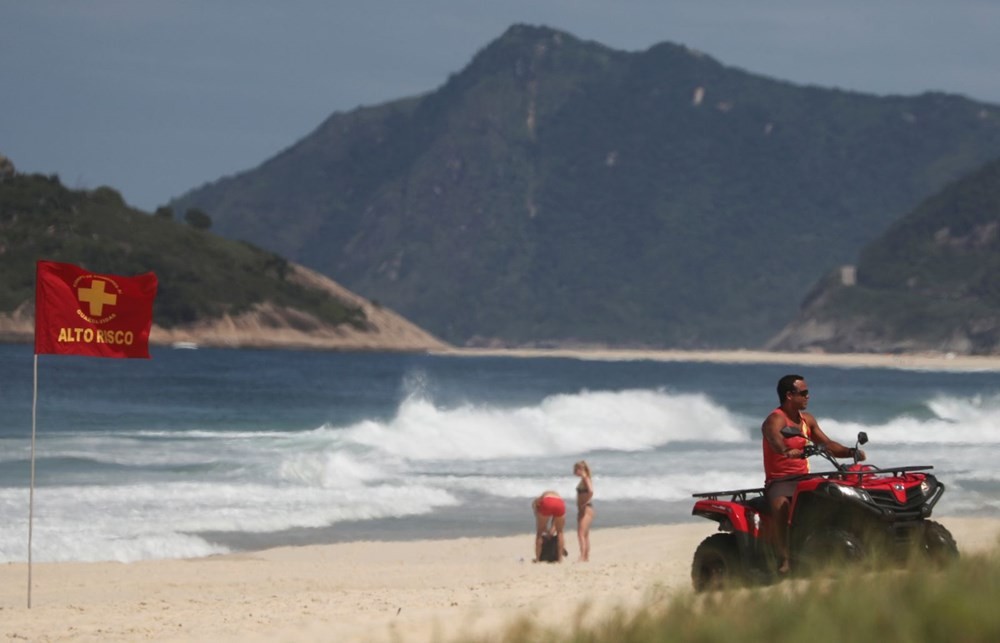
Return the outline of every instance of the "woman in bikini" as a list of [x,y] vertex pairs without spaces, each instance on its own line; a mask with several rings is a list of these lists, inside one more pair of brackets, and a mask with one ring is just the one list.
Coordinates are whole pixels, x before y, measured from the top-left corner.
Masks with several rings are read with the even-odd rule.
[[578,513],[577,528],[581,562],[589,562],[590,544],[590,527],[594,517],[594,510],[592,503],[594,492],[589,466],[584,459],[574,464],[573,474],[580,477],[580,482],[576,488]]

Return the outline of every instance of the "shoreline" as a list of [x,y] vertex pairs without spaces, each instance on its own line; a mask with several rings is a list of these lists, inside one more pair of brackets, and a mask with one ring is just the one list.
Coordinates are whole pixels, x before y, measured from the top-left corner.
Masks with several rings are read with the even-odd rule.
[[720,350],[636,349],[585,348],[456,348],[430,351],[429,354],[465,357],[565,358],[598,361],[637,361],[692,362],[754,364],[799,364],[807,366],[825,366],[851,368],[887,368],[912,370],[959,371],[965,372],[1000,371],[1000,355],[962,355],[951,353],[878,354],[874,353],[797,353],[742,349]]
[[[642,348],[623,348],[583,346],[570,348],[483,348],[451,346],[440,342],[436,346],[407,337],[408,341],[383,343],[375,341],[346,341],[341,337],[308,337],[302,334],[275,334],[272,330],[255,338],[245,333],[201,335],[196,333],[168,333],[156,328],[150,339],[150,347],[175,350],[180,348],[235,350],[280,350],[320,352],[399,353],[462,357],[557,358],[599,361],[647,361],[731,364],[779,364],[852,368],[874,368],[968,372],[1000,372],[1000,355],[967,355],[948,352],[891,353],[852,353],[784,352],[753,349],[709,349],[701,350]],[[33,332],[26,328],[14,332],[0,324],[0,344],[16,345],[33,344]]]
[[[393,542],[361,541],[328,545],[289,547],[196,559],[145,561],[133,563],[36,563],[33,567],[32,609],[26,608],[27,564],[0,565],[0,630],[10,639],[75,641],[190,640],[235,641],[452,641],[461,636],[487,637],[525,617],[567,633],[575,626],[592,626],[618,609],[627,611],[691,591],[690,562],[698,542],[716,531],[714,522],[704,521],[660,526],[594,528],[592,532],[593,551],[590,563],[532,564],[534,534],[499,537]],[[995,551],[1000,535],[1000,519],[943,517],[939,520],[952,531],[964,555]],[[570,562],[578,555],[574,530],[566,531]]]

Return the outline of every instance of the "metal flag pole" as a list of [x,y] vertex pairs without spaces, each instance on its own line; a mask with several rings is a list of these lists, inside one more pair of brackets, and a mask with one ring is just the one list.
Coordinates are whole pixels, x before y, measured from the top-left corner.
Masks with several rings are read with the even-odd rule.
[[[36,264],[34,370],[30,474],[28,541],[28,577],[27,606],[31,609],[32,575],[32,549],[38,380],[38,354],[78,355],[115,358],[149,358],[148,338],[152,324],[153,305],[158,285],[156,275],[151,272],[131,277],[97,274],[72,264],[38,260]],[[116,323],[102,330],[115,337],[130,338],[127,344],[123,340],[104,341],[92,317],[100,317],[104,306],[117,306],[116,311],[100,322],[116,319]],[[88,320],[89,326],[77,329],[77,336],[68,342],[60,342],[59,333],[76,324],[79,317]],[[90,316],[84,314],[80,307],[84,303],[89,304]],[[116,294],[107,291],[109,284]]]
[[30,456],[30,476],[29,501],[28,546],[28,566],[27,609],[31,609],[32,571],[32,542],[33,520],[33,507],[35,476],[35,451],[36,417],[38,382],[38,355],[37,352],[34,356],[33,394],[32,413],[32,426]]

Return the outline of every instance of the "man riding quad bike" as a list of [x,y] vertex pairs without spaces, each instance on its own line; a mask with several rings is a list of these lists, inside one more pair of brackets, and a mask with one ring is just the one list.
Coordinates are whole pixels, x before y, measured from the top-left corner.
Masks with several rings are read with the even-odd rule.
[[[763,488],[698,493],[692,514],[719,522],[719,532],[708,537],[697,547],[692,564],[692,581],[697,591],[741,584],[772,582],[777,576],[777,561],[771,537],[772,528],[785,530],[794,573],[809,573],[825,565],[870,562],[902,562],[915,555],[939,564],[957,558],[958,550],[954,539],[946,527],[928,518],[946,487],[928,472],[932,466],[908,466],[883,469],[858,462],[856,454],[852,465],[840,464],[825,448],[810,444],[803,449],[803,457],[822,457],[834,466],[834,470],[790,476],[781,480],[796,482],[786,525],[771,525],[768,505]],[[867,442],[867,434],[860,432],[854,451]]]

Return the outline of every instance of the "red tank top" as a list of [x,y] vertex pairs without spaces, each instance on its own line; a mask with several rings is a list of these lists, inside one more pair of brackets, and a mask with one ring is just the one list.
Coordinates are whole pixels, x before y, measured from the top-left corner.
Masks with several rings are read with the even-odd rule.
[[[808,473],[809,469],[808,459],[802,458],[792,458],[776,452],[764,437],[763,439],[763,459],[765,474],[765,482],[786,476]],[[807,444],[809,437],[809,427],[803,417],[799,425],[791,421],[782,409],[778,406],[773,412],[779,413],[785,421],[785,426],[781,431],[782,438],[786,449],[801,449]]]

